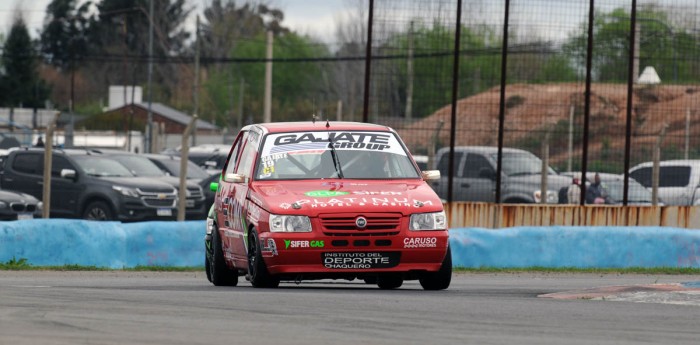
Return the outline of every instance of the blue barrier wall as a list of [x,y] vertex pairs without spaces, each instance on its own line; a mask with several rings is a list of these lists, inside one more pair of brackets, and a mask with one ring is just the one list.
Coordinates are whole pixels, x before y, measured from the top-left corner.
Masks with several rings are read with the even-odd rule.
[[27,259],[29,264],[37,266],[80,265],[113,268],[130,268],[141,265],[183,267],[204,266],[204,249],[205,221],[168,222],[162,221],[132,223],[106,222],[60,219],[37,219],[20,221],[0,222],[0,262],[6,262],[12,259]]
[[475,268],[482,267],[498,267],[511,268],[540,266],[545,267],[612,268],[637,267],[700,267],[700,231],[676,228],[650,227],[552,227],[520,227],[497,230],[490,230],[478,228],[463,228],[450,230],[454,266]]
[[[450,229],[453,264],[460,267],[569,267],[592,268],[649,267],[700,267],[700,231],[675,228],[651,227],[520,227],[496,230],[476,228]],[[141,265],[181,267],[203,266],[205,221],[124,223],[58,219],[37,219],[21,221],[0,222],[0,262],[24,258],[34,266],[57,266],[70,264],[114,268],[129,268]]]

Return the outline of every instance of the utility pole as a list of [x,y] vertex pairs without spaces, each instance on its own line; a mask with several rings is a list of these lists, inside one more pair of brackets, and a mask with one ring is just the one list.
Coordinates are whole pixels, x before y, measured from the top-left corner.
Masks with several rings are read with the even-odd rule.
[[242,77],[240,81],[239,94],[238,115],[237,124],[239,130],[241,129],[243,125],[243,121],[244,99],[245,79],[243,78]]
[[[194,107],[193,114],[195,117],[198,116],[199,101],[199,93],[200,53],[200,29],[199,14],[196,17],[196,40],[195,65],[194,88],[193,92],[194,102]],[[196,141],[197,127],[195,122],[192,132],[192,146],[196,146]]]
[[408,47],[407,70],[407,78],[406,99],[405,118],[408,122],[412,120],[412,109],[413,87],[414,76],[413,61],[413,49],[414,51],[413,42],[413,28],[414,24],[411,20],[408,33]]
[[272,68],[273,46],[273,34],[271,30],[267,30],[267,45],[266,60],[267,58],[265,73],[265,83],[264,106],[264,114],[263,123],[269,123],[272,121],[271,116],[271,105],[272,91],[271,87],[272,81]]
[[153,37],[154,25],[153,21],[154,9],[154,0],[149,0],[149,37],[148,60],[148,75],[147,79],[148,89],[147,123],[146,136],[146,147],[145,151],[148,153],[152,152],[153,117],[152,110],[152,87],[153,61]]
[[633,83],[637,83],[639,76],[639,66],[640,62],[639,58],[640,48],[640,23],[636,21],[635,26],[634,45],[633,74]]

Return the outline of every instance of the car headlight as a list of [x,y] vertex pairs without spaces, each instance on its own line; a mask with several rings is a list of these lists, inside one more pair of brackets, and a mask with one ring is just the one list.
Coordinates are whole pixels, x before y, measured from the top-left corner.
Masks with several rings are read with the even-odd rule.
[[0,209],[4,209],[8,207],[6,206],[8,206],[6,202],[0,201]]
[[444,211],[439,212],[429,213],[412,214],[410,218],[409,230],[417,231],[428,230],[445,230],[447,227],[446,216]]
[[270,228],[270,232],[311,232],[311,225],[309,217],[305,216],[298,216],[278,215],[270,214],[269,220]]
[[139,197],[139,195],[137,191],[133,188],[126,187],[122,186],[120,186],[114,185],[116,186],[112,186],[112,188],[120,193],[125,196],[134,197]]
[[38,211],[42,211],[43,209],[43,202],[39,201],[36,206],[37,210]]
[[[558,203],[558,196],[557,192],[548,189],[547,194],[547,198],[546,203],[554,204]],[[534,199],[536,203],[541,203],[541,192],[540,190],[536,190],[533,194]]]

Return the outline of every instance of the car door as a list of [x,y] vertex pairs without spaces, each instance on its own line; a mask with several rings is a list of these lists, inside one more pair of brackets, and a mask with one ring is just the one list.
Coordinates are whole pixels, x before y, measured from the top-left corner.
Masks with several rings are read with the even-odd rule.
[[17,191],[29,194],[42,201],[43,189],[43,153],[39,152],[18,152],[9,163],[10,167],[5,169],[3,180],[4,180],[3,187],[5,189]]
[[474,153],[468,153],[464,162],[463,168],[459,176],[455,181],[456,193],[458,200],[481,202],[494,202],[495,198],[495,180],[489,176],[495,176],[494,170],[489,161],[482,154]]
[[242,138],[242,146],[238,164],[236,168],[236,174],[245,176],[244,181],[232,184],[232,196],[231,201],[233,204],[233,223],[231,229],[236,235],[232,240],[232,248],[234,256],[236,260],[236,265],[247,265],[247,251],[248,225],[246,217],[247,213],[248,202],[247,198],[249,190],[249,185],[253,173],[253,169],[259,144],[259,137],[256,133],[251,131],[246,136]]
[[[448,195],[447,194],[449,179],[449,152],[445,152],[445,154],[441,155],[438,162],[437,167],[441,175],[439,180],[431,183],[433,188],[439,197],[446,200]],[[457,181],[460,169],[465,153],[456,151],[454,154],[454,163],[452,172],[453,178],[453,201],[462,201],[458,195]]]
[[61,171],[65,169],[69,169],[77,172],[76,167],[65,157],[53,154],[51,174],[51,212],[67,216],[74,216],[78,214],[77,207],[79,203],[78,199],[85,185],[77,183],[77,174],[75,179],[61,177]]
[[[234,207],[233,199],[234,195],[234,183],[228,181],[224,178],[219,183],[219,188],[218,195],[215,200],[215,209],[217,217],[217,224],[219,229],[223,247],[223,252],[226,259],[230,261],[234,261],[234,252],[233,247],[235,243],[234,238],[238,233],[234,231],[235,226]],[[234,142],[233,146],[223,172],[225,176],[236,172],[236,168],[239,162],[239,158],[243,139],[247,136],[247,132],[241,132]]]

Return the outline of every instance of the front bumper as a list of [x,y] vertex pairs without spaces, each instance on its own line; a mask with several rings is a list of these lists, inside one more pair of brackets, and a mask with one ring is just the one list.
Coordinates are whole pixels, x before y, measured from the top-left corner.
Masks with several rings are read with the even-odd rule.
[[400,273],[437,272],[440,268],[446,254],[449,240],[447,231],[406,231],[398,235],[384,236],[328,236],[323,234],[305,233],[275,233],[265,232],[260,234],[260,247],[269,272],[278,275],[316,275],[320,278],[348,274],[359,276],[390,272]]

